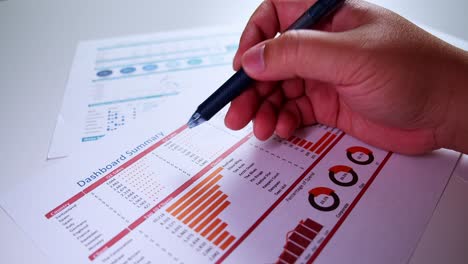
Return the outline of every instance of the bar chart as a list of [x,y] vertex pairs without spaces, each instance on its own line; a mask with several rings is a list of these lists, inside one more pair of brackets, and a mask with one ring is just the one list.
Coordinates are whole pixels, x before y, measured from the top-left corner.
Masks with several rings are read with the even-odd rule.
[[223,168],[219,167],[198,184],[191,189],[165,210],[200,235],[208,240],[223,250],[225,250],[236,238],[227,231],[228,225],[218,217],[231,203],[227,200],[228,196],[218,189],[221,187],[217,184],[223,176],[219,174]]
[[[238,132],[226,131],[222,126],[222,118],[217,118],[193,131],[183,126],[169,134],[127,150],[129,157],[123,156],[120,166],[99,178],[74,196],[57,206],[44,216],[53,224],[64,222],[75,225],[82,231],[95,234],[84,242],[84,251],[90,261],[119,260],[118,256],[124,248],[128,252],[135,250],[133,254],[163,263],[220,263],[228,259],[233,263],[246,263],[246,257],[254,255],[264,263],[292,263],[313,260],[337,228],[357,201],[370,178],[385,162],[381,161],[384,156],[378,149],[359,147],[339,130],[322,125],[318,125],[298,131],[294,136],[286,140],[278,138],[266,142],[258,141],[250,130]],[[101,225],[102,219],[115,219],[116,224],[111,226]],[[367,166],[358,166],[355,161],[371,164]],[[286,222],[285,215],[291,220]]]
[[329,131],[328,130],[325,134],[320,137],[316,143],[314,143],[305,139],[301,138],[297,136],[291,136],[288,140],[291,144],[295,145],[307,151],[320,155],[334,140],[337,136],[337,135]]
[[323,226],[309,218],[305,220],[301,220],[297,226],[291,231],[287,233],[286,240],[283,251],[280,256],[276,263],[280,263],[284,264],[295,263],[298,258],[311,243],[317,235],[321,230]]

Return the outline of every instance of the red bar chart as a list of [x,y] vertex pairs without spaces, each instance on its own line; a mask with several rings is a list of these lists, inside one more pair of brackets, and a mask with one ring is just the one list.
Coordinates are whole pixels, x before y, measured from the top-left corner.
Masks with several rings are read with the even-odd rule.
[[308,150],[309,147],[313,145],[313,143],[304,139],[294,136],[290,136],[292,137],[288,138],[288,141],[294,145],[298,145],[297,146],[302,148],[306,150]]
[[288,140],[291,144],[295,145],[305,150],[313,153],[320,154],[334,141],[337,136],[337,135],[332,133],[328,130],[325,134],[320,137],[316,143],[314,143],[305,139],[295,136],[291,136]]
[[300,221],[293,231],[288,232],[286,239],[286,243],[284,246],[283,251],[276,263],[295,263],[299,257],[310,244],[323,227],[316,222],[308,218],[305,220]]

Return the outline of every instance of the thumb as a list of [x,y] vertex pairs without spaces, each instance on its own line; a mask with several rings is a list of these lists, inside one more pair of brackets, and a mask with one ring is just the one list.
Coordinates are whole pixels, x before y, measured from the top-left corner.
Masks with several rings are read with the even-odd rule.
[[359,38],[353,37],[352,32],[333,33],[310,30],[293,30],[288,31],[276,38],[262,42],[251,48],[245,52],[242,58],[242,65],[247,74],[254,79],[265,81],[269,81],[284,80],[294,78],[312,79],[329,83],[338,84],[350,84],[356,82],[357,72],[365,62],[367,56],[362,56],[362,46],[359,42]]

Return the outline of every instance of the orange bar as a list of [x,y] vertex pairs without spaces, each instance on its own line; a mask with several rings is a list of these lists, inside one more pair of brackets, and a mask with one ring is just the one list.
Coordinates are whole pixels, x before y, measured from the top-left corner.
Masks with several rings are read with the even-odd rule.
[[179,199],[166,210],[166,211],[170,212],[178,206],[194,193],[200,188],[213,177],[219,173],[223,168],[221,167],[217,169],[211,174],[206,178],[203,180],[192,189]]
[[293,136],[291,136],[288,138],[289,139],[287,140],[292,142],[293,141],[295,137]]
[[[228,197],[226,196],[228,195],[224,194],[222,196],[211,205],[194,220],[189,225],[190,228],[193,228],[201,221],[213,210],[222,202]],[[196,231],[199,232],[199,231],[200,230]]]
[[[186,201],[186,202],[173,212],[173,215],[177,215],[180,211],[186,210],[177,217],[180,220],[193,210],[195,207],[208,197],[207,195],[206,197],[207,190],[209,189],[217,182],[222,178],[222,175],[217,175],[214,179],[200,189],[197,193],[187,200]],[[188,208],[186,206],[190,205]]]
[[208,224],[215,218],[228,206],[229,206],[230,202],[228,201],[226,201],[218,208],[199,225],[195,230],[197,232],[199,232]]
[[225,231],[215,240],[214,244],[218,246],[229,234],[227,231]]
[[319,139],[319,141],[317,141],[317,143],[311,147],[310,151],[313,152],[317,149],[330,134],[330,132],[327,132],[326,134]]
[[219,227],[214,230],[212,234],[207,238],[210,242],[211,241],[219,235],[224,229],[227,225],[226,223],[222,223]]
[[231,235],[220,247],[223,251],[224,250],[235,240],[235,237]]
[[336,136],[335,134],[332,134],[322,146],[318,149],[316,153],[318,154],[322,154],[320,153],[333,141]]
[[184,224],[187,224],[200,214],[201,210],[202,211],[215,201],[216,199],[222,195],[222,193],[221,191],[217,191],[216,193],[207,200],[183,221]]
[[312,142],[308,142],[304,147],[304,149],[308,150],[312,145],[313,143]]
[[217,219],[208,226],[201,234],[203,237],[206,237],[210,232],[211,231],[222,221],[219,218]]

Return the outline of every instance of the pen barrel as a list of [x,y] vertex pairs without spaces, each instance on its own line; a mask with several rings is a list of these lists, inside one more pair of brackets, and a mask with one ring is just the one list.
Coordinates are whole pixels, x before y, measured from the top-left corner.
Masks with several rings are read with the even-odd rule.
[[286,31],[290,30],[299,29],[306,29],[316,24],[323,18],[327,16],[341,6],[346,0],[319,0],[313,5],[300,17],[291,25],[287,29]]
[[232,76],[197,108],[197,112],[206,120],[208,120],[218,112],[231,101],[242,93],[253,81],[244,71],[245,70],[241,69]]

